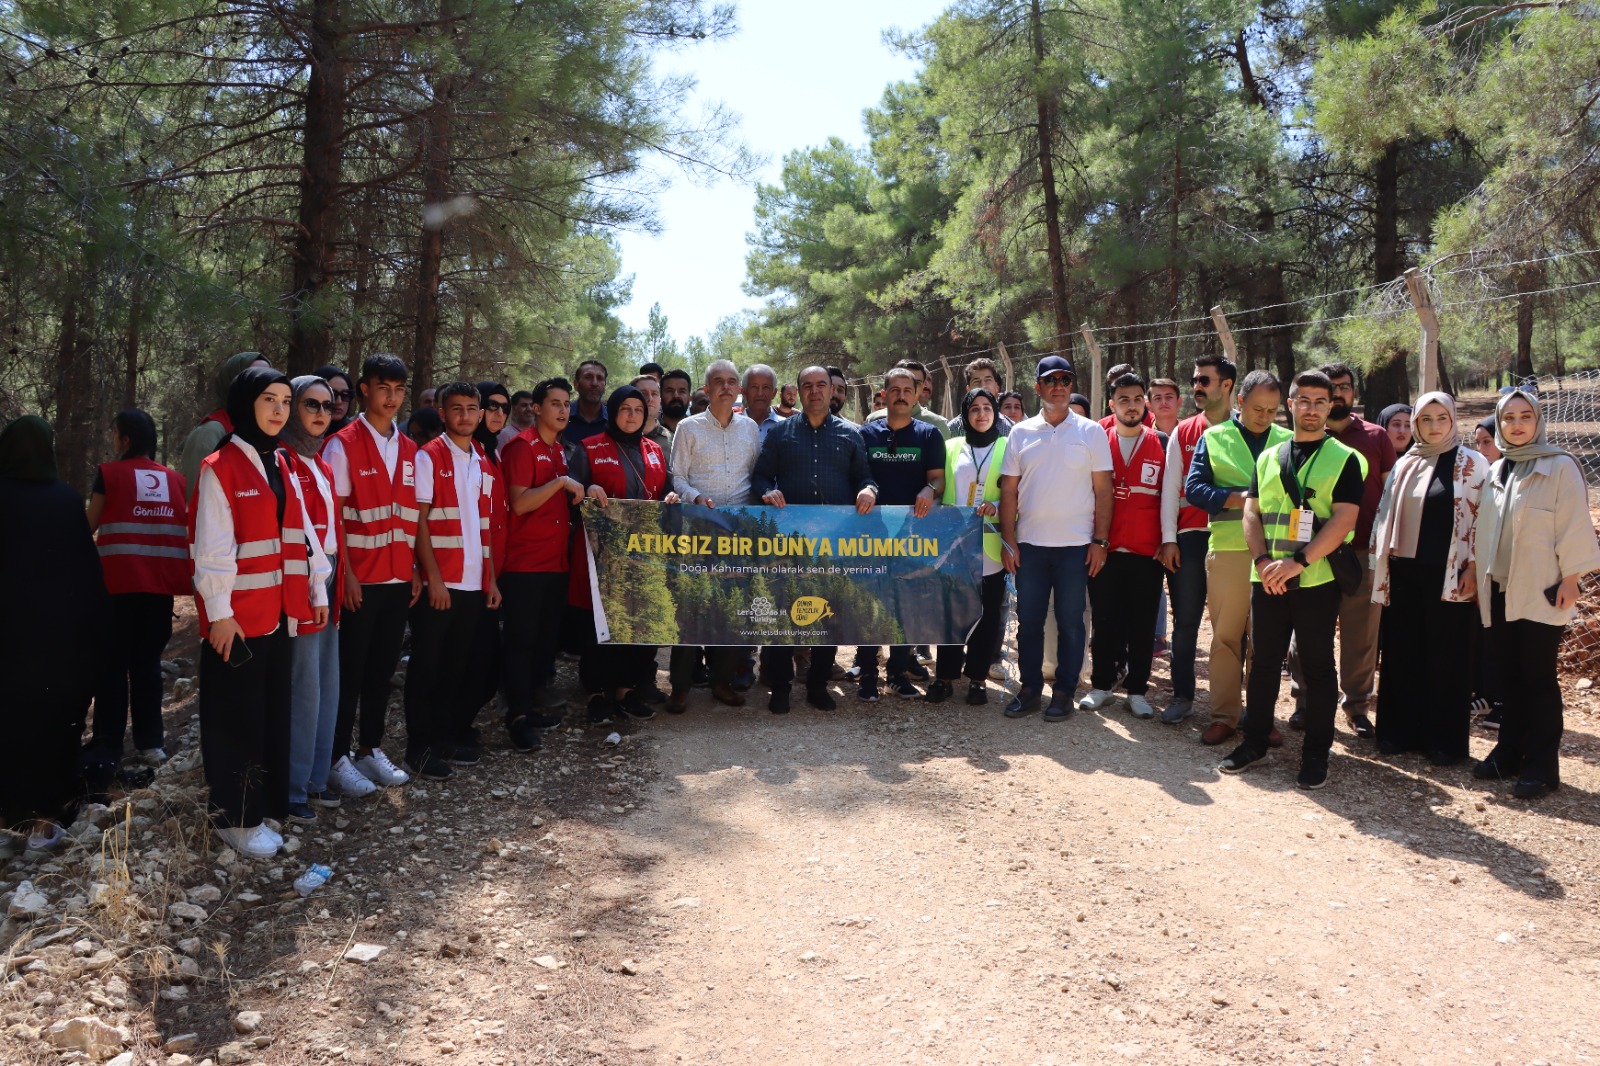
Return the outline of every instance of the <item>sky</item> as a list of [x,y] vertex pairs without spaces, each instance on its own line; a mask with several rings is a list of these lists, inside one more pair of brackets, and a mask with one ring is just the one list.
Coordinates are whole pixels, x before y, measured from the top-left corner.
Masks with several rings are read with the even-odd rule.
[[[887,84],[913,76],[916,63],[884,45],[880,34],[887,28],[917,29],[939,15],[948,0],[811,0],[803,6],[775,0],[741,0],[738,15],[739,32],[728,40],[695,46],[659,60],[659,71],[696,75],[698,102],[721,101],[741,115],[740,134],[751,150],[765,160],[753,180],[776,184],[784,153],[837,136],[852,144],[864,144],[861,112],[878,103]],[[659,235],[625,232],[620,235],[624,274],[634,274],[632,301],[617,311],[629,328],[643,329],[651,304],[660,301],[675,339],[707,334],[720,318],[758,303],[742,292],[747,234],[754,225],[755,187],[721,180],[709,186],[692,183],[672,168],[655,168],[672,183],[658,200]]]

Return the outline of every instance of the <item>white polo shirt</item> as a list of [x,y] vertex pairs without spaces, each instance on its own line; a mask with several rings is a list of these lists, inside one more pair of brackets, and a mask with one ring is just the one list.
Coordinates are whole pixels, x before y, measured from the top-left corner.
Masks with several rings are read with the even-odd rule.
[[1059,425],[1053,426],[1040,414],[1021,421],[1010,431],[1000,474],[1019,478],[1017,536],[1019,542],[1042,547],[1065,547],[1089,544],[1094,535],[1095,501],[1092,473],[1113,471],[1107,432],[1097,423],[1071,412]]

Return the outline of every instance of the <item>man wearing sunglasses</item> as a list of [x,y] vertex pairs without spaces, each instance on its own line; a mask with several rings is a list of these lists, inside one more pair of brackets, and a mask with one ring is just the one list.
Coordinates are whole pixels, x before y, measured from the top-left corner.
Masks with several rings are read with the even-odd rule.
[[1073,712],[1073,689],[1082,667],[1086,632],[1084,623],[1087,583],[1105,564],[1113,508],[1113,464],[1107,435],[1099,426],[1070,410],[1074,373],[1066,359],[1052,355],[1041,359],[1036,371],[1036,389],[1041,401],[1041,413],[1018,424],[1011,433],[1000,473],[1002,562],[1015,577],[1018,593],[1018,646],[1022,688],[1004,711],[1008,717],[1022,717],[1039,710],[1042,697],[1044,622],[1053,594],[1058,636],[1056,680],[1045,721],[1062,722]]

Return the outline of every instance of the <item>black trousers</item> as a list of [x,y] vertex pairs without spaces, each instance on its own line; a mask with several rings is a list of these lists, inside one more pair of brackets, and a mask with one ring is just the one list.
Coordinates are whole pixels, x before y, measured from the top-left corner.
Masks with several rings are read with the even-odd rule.
[[377,748],[383,741],[391,680],[397,666],[405,633],[411,589],[409,581],[391,584],[362,584],[362,605],[357,611],[342,611],[340,619],[340,699],[333,745],[334,762],[352,751],[352,735],[355,730],[358,705],[360,714],[359,748]]
[[1524,619],[1506,621],[1504,591],[1498,583],[1492,588],[1489,651],[1500,659],[1505,703],[1499,741],[1489,757],[1507,772],[1517,771],[1521,779],[1559,785],[1559,750],[1564,728],[1563,719],[1564,708],[1558,681],[1557,657],[1566,627]]
[[563,641],[563,632],[568,615],[567,600],[568,574],[564,572],[507,572],[497,578],[503,599],[501,610],[504,625],[502,671],[508,708],[506,717],[511,720],[540,713],[534,705],[535,694],[550,673]]
[[1091,682],[1093,688],[1109,691],[1116,682],[1118,668],[1126,662],[1125,691],[1131,695],[1144,695],[1148,692],[1156,627],[1156,616],[1165,568],[1153,557],[1118,551],[1108,553],[1104,567],[1087,582],[1092,621],[1091,653],[1092,657]]
[[669,661],[669,683],[673,690],[688,690],[692,685],[693,677],[703,652],[713,686],[721,684],[730,685],[742,667],[750,649],[739,646],[710,646],[706,647],[679,645],[672,648]]
[[936,676],[939,680],[952,681],[964,675],[971,680],[982,682],[987,678],[988,670],[997,659],[999,647],[998,634],[1004,620],[1004,606],[1006,591],[1004,570],[983,577],[981,585],[982,616],[968,637],[966,645],[939,645],[936,654]]
[[[793,656],[794,648],[789,646],[773,647],[763,647],[760,655],[762,668],[772,689],[787,688],[793,682],[795,674]],[[806,683],[808,689],[825,687],[832,680],[832,673],[838,651],[837,646],[814,646],[810,649],[810,664],[807,670]]]
[[1381,750],[1421,752],[1462,759],[1469,751],[1471,673],[1460,659],[1479,625],[1477,604],[1446,602],[1440,599],[1446,564],[1391,557],[1389,566],[1390,604],[1383,610],[1381,655],[1382,659],[1377,706],[1376,738]]
[[163,693],[161,656],[171,636],[174,596],[148,593],[126,593],[110,596],[111,616],[101,674],[94,701],[91,761],[118,762],[123,750],[123,740],[131,708],[135,748],[141,750],[165,747],[161,709]]
[[1258,582],[1252,584],[1248,681],[1243,725],[1247,740],[1264,752],[1274,723],[1276,702],[1291,635],[1296,637],[1304,679],[1306,729],[1301,757],[1325,759],[1333,744],[1335,711],[1340,697],[1334,651],[1334,636],[1342,595],[1335,580],[1308,589],[1295,588],[1278,595],[1268,594]]
[[[286,620],[280,618],[278,628],[268,636],[244,638],[252,657],[244,665],[230,666],[203,640],[199,662],[201,749],[213,819],[219,826],[249,828],[260,824],[265,817],[282,818],[287,814],[290,747],[292,655]],[[236,639],[231,655],[239,652]]]
[[580,682],[589,694],[613,693],[619,690],[636,688],[654,681],[657,646],[608,643],[603,644],[596,642],[584,651],[580,658],[579,669]]
[[426,593],[411,609],[411,649],[404,694],[404,705],[407,733],[405,756],[413,768],[420,768],[428,755],[442,756],[453,747],[458,725],[477,711],[476,688],[468,674],[485,604],[485,592],[448,589],[450,607],[440,611],[430,606]]
[[503,633],[504,609],[502,600],[501,608],[491,610],[486,607],[480,614],[477,628],[468,657],[468,665],[462,683],[466,690],[463,701],[470,709],[457,724],[458,732],[470,728],[479,711],[503,690]]

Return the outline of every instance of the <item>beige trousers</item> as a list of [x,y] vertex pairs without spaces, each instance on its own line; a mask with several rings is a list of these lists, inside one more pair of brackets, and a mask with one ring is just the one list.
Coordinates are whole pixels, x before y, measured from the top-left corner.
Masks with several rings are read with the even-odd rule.
[[1242,715],[1252,584],[1250,577],[1252,563],[1248,550],[1210,551],[1206,555],[1207,605],[1213,632],[1209,655],[1208,684],[1212,720],[1237,727]]

